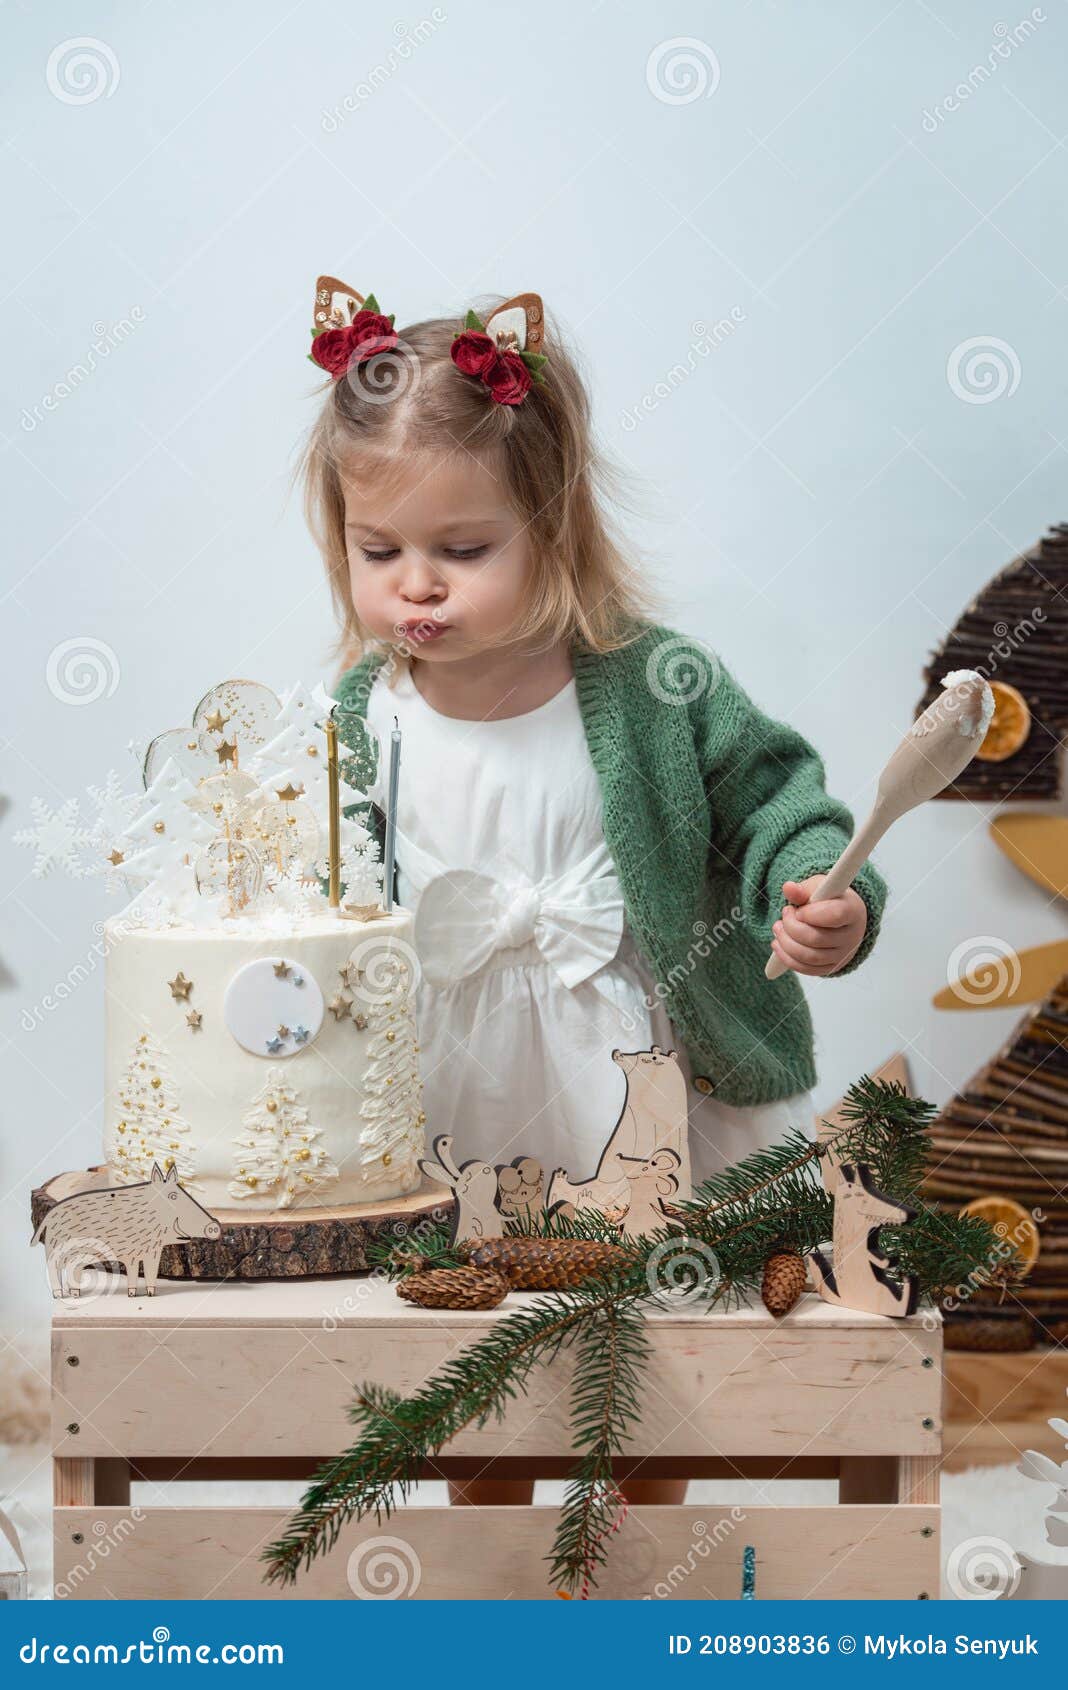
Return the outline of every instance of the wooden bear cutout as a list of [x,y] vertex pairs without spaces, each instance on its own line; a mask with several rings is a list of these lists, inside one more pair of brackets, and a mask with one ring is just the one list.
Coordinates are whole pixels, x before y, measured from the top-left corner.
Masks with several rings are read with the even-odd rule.
[[[632,1200],[632,1181],[651,1179],[654,1187],[670,1172],[675,1181],[674,1192],[687,1202],[692,1194],[688,1139],[688,1104],[686,1082],[675,1051],[662,1052],[655,1044],[650,1050],[633,1052],[612,1051],[612,1057],[625,1075],[626,1089],[619,1117],[602,1152],[595,1172],[585,1180],[573,1182],[562,1167],[552,1172],[545,1204],[551,1210],[563,1206],[566,1212],[593,1206],[614,1219],[624,1220]],[[658,1152],[673,1152],[678,1164],[672,1171],[658,1166],[647,1172]],[[670,1193],[660,1188],[653,1194],[666,1197]],[[640,1201],[648,1205],[648,1190]]]

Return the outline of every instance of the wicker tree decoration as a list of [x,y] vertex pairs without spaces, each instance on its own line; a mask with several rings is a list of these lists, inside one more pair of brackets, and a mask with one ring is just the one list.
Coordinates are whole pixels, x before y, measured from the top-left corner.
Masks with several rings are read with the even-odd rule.
[[1063,659],[1068,627],[1068,524],[1057,524],[1038,543],[999,572],[972,601],[931,658],[924,672],[926,688],[917,708],[917,715],[934,700],[946,669],[977,668],[995,690],[996,712],[985,746],[941,795],[945,798],[1000,799],[1049,799],[1061,796],[1063,785],[1062,758],[1057,744],[1068,734],[1068,666]]

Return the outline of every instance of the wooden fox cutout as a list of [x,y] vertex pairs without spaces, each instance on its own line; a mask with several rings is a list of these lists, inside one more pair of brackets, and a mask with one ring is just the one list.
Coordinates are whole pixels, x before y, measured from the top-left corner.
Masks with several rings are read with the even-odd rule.
[[880,1192],[872,1182],[869,1167],[844,1163],[838,1167],[838,1181],[834,1191],[833,1264],[816,1248],[807,1254],[819,1294],[825,1301],[869,1313],[899,1317],[913,1314],[918,1298],[918,1283],[912,1276],[899,1283],[890,1276],[896,1262],[880,1250],[878,1235],[882,1225],[903,1226],[914,1218],[916,1211]]

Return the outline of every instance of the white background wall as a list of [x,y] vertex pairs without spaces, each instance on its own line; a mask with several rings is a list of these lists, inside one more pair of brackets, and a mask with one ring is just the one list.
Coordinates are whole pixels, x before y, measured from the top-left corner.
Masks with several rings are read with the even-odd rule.
[[[95,883],[29,879],[30,858],[9,843],[36,793],[53,805],[130,763],[126,746],[183,721],[209,684],[238,673],[280,686],[324,671],[332,631],[320,566],[286,482],[316,387],[305,356],[315,273],[337,272],[406,319],[461,310],[481,291],[539,289],[584,347],[602,437],[625,463],[644,506],[633,524],[675,622],[718,648],[766,710],[792,719],[825,752],[831,787],[862,810],[884,759],[910,721],[926,653],[992,572],[1065,512],[1066,153],[1063,93],[1068,32],[1062,0],[1031,13],[977,0],[597,6],[552,0],[522,10],[450,0],[436,10],[160,2],[152,5],[56,4],[6,14],[3,290],[6,750],[3,931],[4,1125],[0,1153],[0,1308],[21,1349],[36,1345],[45,1308],[43,1259],[26,1251],[30,1186],[98,1155],[102,1126],[102,980],[99,968],[52,1014],[36,1014],[42,998],[93,952],[94,925],[111,907]],[[1002,1038],[1013,1015],[936,1016],[928,1004],[961,940],[990,933],[1022,946],[1062,935],[1065,917],[996,854],[981,808],[945,804],[908,820],[878,856],[893,891],[882,944],[857,978],[813,984],[824,1101],[896,1048],[909,1047],[920,1086],[941,1101]],[[90,703],[65,703],[48,682],[49,657],[64,641],[105,642],[114,688]],[[992,389],[962,398],[946,375],[972,338],[1004,342]],[[93,36],[88,84],[66,79],[70,42]],[[696,81],[673,86],[674,38],[692,37]],[[943,102],[981,65],[952,111]],[[97,342],[96,369],[71,383]],[[655,397],[677,364],[690,373]]]

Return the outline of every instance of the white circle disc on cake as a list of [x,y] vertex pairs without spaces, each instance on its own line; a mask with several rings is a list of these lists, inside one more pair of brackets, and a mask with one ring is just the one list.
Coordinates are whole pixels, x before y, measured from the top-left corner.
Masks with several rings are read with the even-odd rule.
[[226,1027],[238,1044],[253,1054],[274,1059],[295,1055],[312,1042],[321,1028],[324,1012],[324,998],[316,981],[304,967],[283,956],[258,958],[244,965],[233,975],[224,995],[223,1011]]

